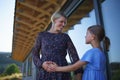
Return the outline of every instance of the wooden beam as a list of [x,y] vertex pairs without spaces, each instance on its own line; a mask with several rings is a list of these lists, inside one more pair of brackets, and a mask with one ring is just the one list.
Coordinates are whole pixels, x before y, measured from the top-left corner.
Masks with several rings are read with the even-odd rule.
[[19,2],[20,4],[32,9],[36,11],[44,14],[50,16],[50,14],[48,13],[46,13],[46,11],[34,6],[24,2]]
[[[56,0],[47,0],[48,2],[49,3],[50,3],[56,6],[57,7],[61,6],[59,5],[61,4],[58,4]],[[65,1],[66,0],[64,0],[64,1]]]
[[27,23],[22,21],[17,21],[19,20],[15,21],[24,25],[26,25],[26,27],[28,27],[32,28],[32,24]]
[[16,12],[16,14],[26,17],[32,20],[37,22],[37,23],[33,25],[33,26],[37,26],[35,25],[39,23],[38,22],[40,23],[40,22],[44,24],[48,23],[44,21],[39,19],[41,16],[44,16],[44,14],[39,14],[39,16],[35,17],[32,16],[28,14],[24,13]]

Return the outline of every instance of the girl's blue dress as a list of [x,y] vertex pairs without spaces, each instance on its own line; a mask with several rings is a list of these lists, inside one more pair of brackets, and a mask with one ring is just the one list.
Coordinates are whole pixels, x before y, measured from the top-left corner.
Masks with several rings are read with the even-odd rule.
[[94,48],[89,50],[83,55],[83,58],[82,56],[81,61],[84,61],[88,62],[88,63],[85,68],[83,75],[82,80],[106,80],[105,72],[106,66],[106,61],[105,54],[98,48]]

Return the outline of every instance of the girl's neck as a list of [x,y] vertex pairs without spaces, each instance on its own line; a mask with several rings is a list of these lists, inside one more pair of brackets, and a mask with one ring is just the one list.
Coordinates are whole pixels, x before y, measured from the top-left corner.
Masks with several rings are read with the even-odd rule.
[[102,50],[102,48],[100,44],[101,43],[96,42],[95,43],[91,43],[92,47],[95,48],[100,48],[98,49]]

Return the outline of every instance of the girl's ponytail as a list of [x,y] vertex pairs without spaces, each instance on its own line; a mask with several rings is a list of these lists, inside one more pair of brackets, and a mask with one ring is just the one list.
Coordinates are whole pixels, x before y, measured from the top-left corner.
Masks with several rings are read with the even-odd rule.
[[103,39],[104,47],[107,52],[109,51],[110,44],[110,40],[106,35]]

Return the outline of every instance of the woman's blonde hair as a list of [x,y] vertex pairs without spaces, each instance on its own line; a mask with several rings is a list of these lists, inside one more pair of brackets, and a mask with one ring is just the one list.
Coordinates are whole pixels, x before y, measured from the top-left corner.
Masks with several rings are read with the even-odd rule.
[[[62,16],[66,18],[67,19],[66,15],[62,12],[58,11],[54,13],[53,14],[51,17],[52,24],[53,22],[54,24],[54,20],[60,18]],[[67,20],[66,23],[67,25]]]

